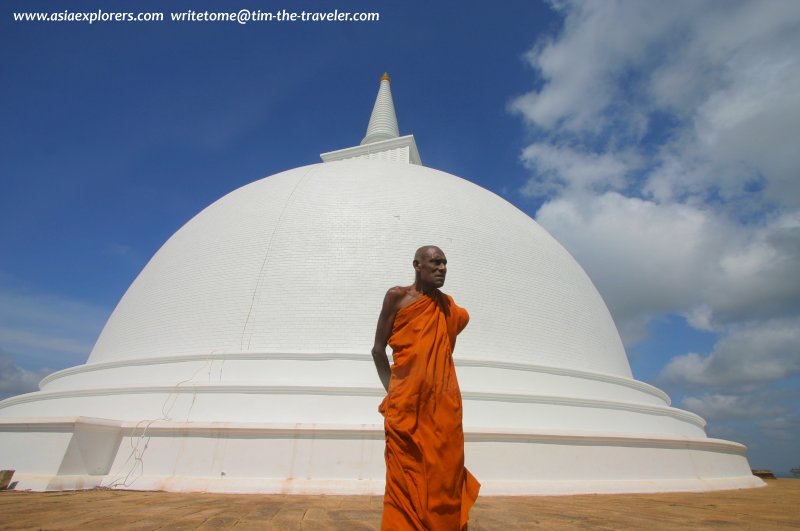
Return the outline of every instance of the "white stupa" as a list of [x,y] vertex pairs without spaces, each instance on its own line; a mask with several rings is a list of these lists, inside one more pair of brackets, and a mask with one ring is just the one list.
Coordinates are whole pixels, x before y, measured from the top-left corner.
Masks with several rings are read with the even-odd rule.
[[446,291],[471,313],[471,323],[460,337],[454,356],[463,395],[467,466],[482,483],[482,495],[511,494],[701,490],[758,486],[763,483],[751,474],[742,444],[707,438],[701,417],[673,407],[663,391],[633,379],[620,337],[600,295],[574,258],[532,219],[500,197],[461,178],[422,166],[413,135],[400,136],[387,76],[383,77],[364,141],[359,146],[321,155],[323,162],[282,172],[237,189],[200,212],[165,243],[134,281],[110,317],[85,364],[51,374],[42,381],[40,391],[0,401],[0,468],[16,470],[17,489],[50,490],[96,487],[208,491],[382,494],[384,475],[382,418],[376,410],[384,394],[370,355],[376,319],[387,287],[412,282],[411,258],[417,246],[433,243],[442,247],[450,260]]

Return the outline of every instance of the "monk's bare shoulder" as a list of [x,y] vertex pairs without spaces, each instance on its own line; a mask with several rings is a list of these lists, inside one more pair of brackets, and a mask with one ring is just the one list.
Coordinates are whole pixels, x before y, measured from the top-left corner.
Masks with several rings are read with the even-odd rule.
[[392,310],[396,312],[418,299],[420,295],[413,289],[413,286],[394,286],[388,290],[383,304],[389,304]]
[[384,309],[395,312],[399,309],[404,299],[408,294],[408,289],[405,287],[399,286],[395,286],[388,289],[384,299]]
[[386,297],[394,299],[398,298],[402,298],[404,296],[408,293],[408,287],[400,286],[393,286],[387,290]]

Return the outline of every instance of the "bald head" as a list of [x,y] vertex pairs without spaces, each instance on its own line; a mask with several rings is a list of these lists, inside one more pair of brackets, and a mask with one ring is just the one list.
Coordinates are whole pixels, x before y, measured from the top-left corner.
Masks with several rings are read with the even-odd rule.
[[415,283],[421,291],[426,292],[436,288],[440,288],[444,284],[447,271],[447,259],[443,252],[438,246],[428,245],[419,248],[415,254],[413,264],[415,271]]
[[438,246],[431,245],[427,245],[421,247],[416,250],[414,257],[414,262],[421,262],[429,255],[427,254],[438,252],[443,254],[441,250]]

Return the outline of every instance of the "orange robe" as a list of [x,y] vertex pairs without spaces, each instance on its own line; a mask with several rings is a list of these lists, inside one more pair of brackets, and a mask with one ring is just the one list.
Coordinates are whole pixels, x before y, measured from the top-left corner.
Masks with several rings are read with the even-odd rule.
[[381,529],[398,531],[413,530],[449,531],[466,529],[469,511],[478,495],[479,483],[464,467],[464,440],[462,424],[462,403],[452,358],[456,337],[470,320],[467,311],[455,305],[453,298],[435,289],[430,295],[425,295],[397,312],[389,344],[393,350],[392,372],[388,393],[379,409],[385,420],[386,451],[386,487]]

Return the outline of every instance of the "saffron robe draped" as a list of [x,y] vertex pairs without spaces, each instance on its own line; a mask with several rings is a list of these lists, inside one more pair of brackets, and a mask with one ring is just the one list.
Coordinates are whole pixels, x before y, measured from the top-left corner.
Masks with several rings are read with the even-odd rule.
[[386,486],[381,530],[415,530],[449,531],[466,529],[469,511],[477,497],[480,485],[464,466],[464,438],[462,424],[462,402],[452,357],[457,335],[469,322],[468,311],[455,305],[453,298],[435,289],[431,294],[423,296],[397,312],[388,344],[394,349],[389,390],[379,409],[384,418],[386,442]]

